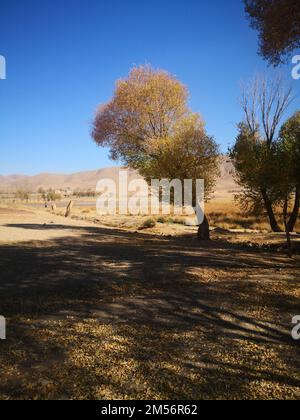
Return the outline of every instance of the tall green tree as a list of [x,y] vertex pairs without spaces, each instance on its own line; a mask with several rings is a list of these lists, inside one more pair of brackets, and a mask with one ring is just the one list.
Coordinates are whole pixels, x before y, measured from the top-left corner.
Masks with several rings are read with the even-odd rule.
[[282,127],[280,131],[280,135],[274,146],[274,164],[273,171],[272,186],[277,195],[278,203],[278,208],[281,208],[282,219],[286,235],[289,255],[292,256],[292,244],[290,232],[292,231],[299,215],[300,181],[300,112],[297,112],[294,116],[289,119]]
[[231,150],[231,156],[235,169],[236,181],[242,188],[241,192],[237,197],[243,208],[257,215],[264,210],[267,212],[272,230],[276,232],[281,231],[275,216],[274,207],[277,202],[276,192],[272,189],[274,172],[272,169],[274,165],[274,146],[268,147],[266,140],[261,138],[258,129],[254,132],[250,130],[246,123],[239,123],[239,132],[234,146]]
[[284,168],[280,175],[281,183],[283,183],[283,196],[287,199],[287,203],[292,200],[294,201],[289,221],[287,223],[287,228],[289,232],[293,230],[299,216],[300,204],[300,111],[298,111],[289,119],[288,119],[281,129],[278,143],[280,154],[280,160],[281,164]]
[[[276,187],[277,171],[277,144],[280,122],[292,99],[292,89],[286,89],[281,79],[277,79],[269,81],[264,78],[257,78],[244,88],[242,98],[242,107],[246,118],[239,126],[239,132],[234,146],[231,151],[231,155],[236,171],[237,182],[244,188],[240,196],[241,202],[252,211],[257,211],[265,210],[269,218],[271,228],[275,232],[281,231],[275,212],[277,206],[281,198]],[[297,211],[297,195],[295,201],[295,209],[288,223],[289,229],[293,230],[297,219],[295,215]]]
[[279,228],[279,218],[275,218],[274,208],[281,213],[281,220],[286,233],[289,255],[292,256],[292,248],[290,232],[294,230],[295,225],[299,216],[300,200],[300,112],[296,112],[281,128],[279,137],[269,147],[266,141],[260,138],[258,130],[254,135],[249,129],[245,123],[240,124],[240,131],[234,147],[231,151],[237,175],[238,182],[244,189],[239,198],[245,207],[254,213],[267,208],[262,190],[266,191],[274,219],[275,226]]

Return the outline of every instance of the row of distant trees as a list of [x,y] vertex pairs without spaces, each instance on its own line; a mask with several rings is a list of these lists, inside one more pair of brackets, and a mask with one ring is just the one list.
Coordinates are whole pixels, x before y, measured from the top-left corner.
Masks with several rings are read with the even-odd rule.
[[25,201],[28,202],[30,197],[30,193],[26,191],[19,189],[15,194],[15,198],[21,200],[21,201]]
[[[63,195],[52,188],[46,190],[42,187],[40,187],[37,192],[42,200],[48,202],[53,202],[61,200],[63,197]],[[22,201],[27,202],[31,199],[30,198],[31,193],[27,191],[22,189],[18,189],[14,194],[15,198]],[[94,197],[96,196],[96,192],[91,190],[83,191],[78,190],[74,191],[73,196],[78,197],[76,198],[90,197]]]
[[[57,201],[63,198],[62,197],[62,196],[53,189],[45,190],[43,188],[39,188],[38,193],[39,194],[41,199],[48,202],[53,201]],[[13,195],[15,198],[21,201],[27,202],[29,201],[32,194],[29,192],[23,189],[18,189]]]
[[42,187],[38,189],[38,194],[40,194],[42,200],[47,201],[49,202],[54,201],[54,202],[62,199],[62,195],[59,193],[58,193],[53,189],[52,188],[46,191]]
[[[53,189],[48,189],[50,190],[46,191],[42,188],[41,187],[38,191],[38,192],[43,200],[46,201],[57,201],[62,199],[63,195],[62,194],[57,192]],[[96,196],[96,192],[92,190],[85,190],[87,191],[81,190],[75,190],[73,194],[73,196],[78,198],[89,197],[94,197]]]
[[[62,194],[57,192],[53,189],[52,188],[47,191],[45,191],[42,187],[40,188],[39,188],[38,192],[41,196],[43,200],[48,201],[55,201],[59,200],[63,198]],[[78,198],[89,197],[94,197],[96,196],[96,192],[90,189],[88,190],[75,190],[73,194],[72,193],[73,196]]]
[[90,197],[88,198],[96,197],[96,195],[97,195],[95,191],[91,190],[83,191],[85,190],[75,190],[73,194],[75,197],[79,198]]

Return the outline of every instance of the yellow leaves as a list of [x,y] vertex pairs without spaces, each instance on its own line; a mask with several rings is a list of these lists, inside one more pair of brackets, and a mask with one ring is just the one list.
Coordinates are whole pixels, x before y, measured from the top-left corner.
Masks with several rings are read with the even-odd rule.
[[199,114],[190,112],[187,104],[188,94],[187,88],[173,76],[163,70],[156,70],[147,65],[133,68],[127,78],[117,81],[113,99],[100,109],[94,123],[93,137],[97,144],[110,147],[112,157],[116,159],[121,158],[126,165],[139,170],[144,177],[148,178],[191,179],[205,179],[207,191],[212,189],[217,173],[217,165],[218,149],[216,143],[206,134],[204,122]]
[[174,126],[188,111],[187,102],[188,93],[186,87],[173,77],[166,72],[159,70],[155,70],[148,66],[134,67],[127,78],[117,82],[113,98],[110,102],[100,108],[94,122],[92,135],[95,141],[101,146],[109,145],[112,151],[116,156],[121,155],[126,161],[135,150],[138,144],[142,150],[145,142],[152,138],[165,137],[169,135],[172,131]]

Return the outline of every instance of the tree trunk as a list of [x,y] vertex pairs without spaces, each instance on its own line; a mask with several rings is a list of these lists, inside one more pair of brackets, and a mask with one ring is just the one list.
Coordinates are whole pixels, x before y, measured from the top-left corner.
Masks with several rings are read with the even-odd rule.
[[193,193],[193,206],[198,223],[200,223],[198,211],[200,210],[201,220],[203,214],[203,220],[201,224],[200,224],[199,224],[197,236],[199,241],[200,240],[206,240],[206,241],[210,240],[210,236],[209,223],[207,218],[205,214],[204,213],[204,209],[199,209],[199,204],[196,200],[196,194]]
[[282,232],[278,224],[273,210],[272,205],[268,196],[268,195],[264,188],[263,190],[261,190],[261,191],[265,206],[269,219],[271,228],[273,232]]
[[201,225],[199,225],[198,232],[198,239],[201,240],[210,240],[210,235],[209,224],[208,220],[206,216],[204,216],[204,219]]
[[290,230],[288,224],[287,218],[288,206],[288,199],[287,197],[284,204],[283,215],[285,230],[287,241],[288,255],[291,259],[292,257],[292,246],[291,241]]
[[297,187],[295,195],[295,200],[294,207],[289,220],[288,225],[289,232],[293,232],[298,218],[300,207],[300,187]]

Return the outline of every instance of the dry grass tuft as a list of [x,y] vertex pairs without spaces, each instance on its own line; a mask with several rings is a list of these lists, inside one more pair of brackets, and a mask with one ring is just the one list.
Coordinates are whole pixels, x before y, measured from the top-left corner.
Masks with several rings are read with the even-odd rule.
[[[226,229],[246,229],[258,231],[263,232],[271,232],[271,230],[267,215],[266,214],[256,215],[247,214],[241,211],[237,204],[233,201],[212,201],[206,204],[206,212],[212,226],[213,227],[218,227]],[[295,228],[296,232],[300,232],[300,218],[299,218]],[[280,220],[280,214],[277,214],[278,220]],[[280,224],[283,230],[283,223]]]
[[147,219],[143,222],[139,228],[139,230],[154,228],[156,225],[156,220],[153,218],[149,218]]

